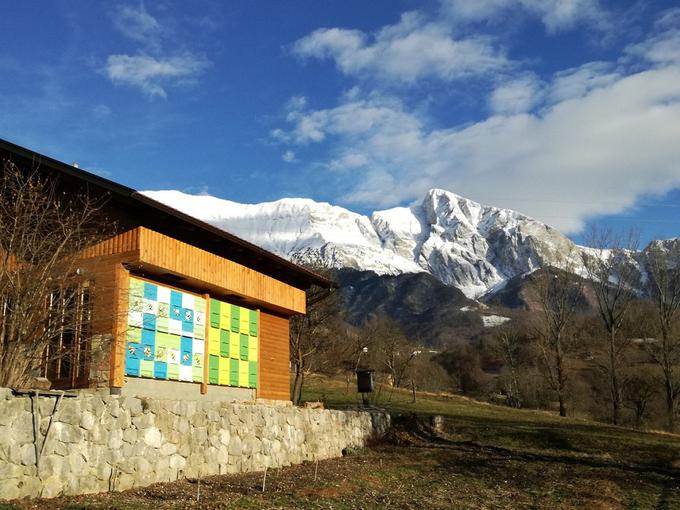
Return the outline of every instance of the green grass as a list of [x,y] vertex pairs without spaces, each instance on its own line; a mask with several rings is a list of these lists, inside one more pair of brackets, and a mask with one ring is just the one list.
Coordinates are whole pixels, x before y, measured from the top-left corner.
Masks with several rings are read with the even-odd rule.
[[[477,401],[456,395],[437,396],[433,395],[417,396],[415,404],[409,391],[384,389],[372,399],[376,405],[397,413],[444,416],[446,429],[453,441],[465,442],[520,451],[529,454],[567,455],[574,458],[591,457],[622,463],[631,463],[659,468],[680,469],[680,436],[660,433],[644,432],[575,418],[561,418],[554,413],[531,410],[518,410]],[[321,400],[330,408],[347,408],[359,404],[353,386],[348,393],[344,382],[321,377],[313,377],[308,380],[303,397],[308,401]]]

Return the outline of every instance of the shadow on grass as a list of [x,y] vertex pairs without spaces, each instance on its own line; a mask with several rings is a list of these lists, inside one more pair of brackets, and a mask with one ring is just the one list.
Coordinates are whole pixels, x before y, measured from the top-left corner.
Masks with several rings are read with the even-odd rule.
[[[541,428],[531,431],[521,430],[519,434],[526,440],[520,442],[525,446],[527,436],[534,436],[541,439],[529,444],[529,449],[521,447],[482,443],[467,439],[456,439],[451,436],[436,433],[417,415],[395,417],[391,438],[401,444],[410,443],[410,447],[451,449],[490,454],[523,462],[543,462],[585,467],[614,469],[646,475],[652,473],[680,481],[680,471],[667,463],[658,461],[672,459],[677,452],[667,452],[662,456],[660,451],[652,450],[656,454],[641,461],[633,462],[602,455],[600,450],[593,454],[584,454],[573,448],[566,431],[556,428]],[[556,449],[556,444],[563,447]],[[575,452],[570,455],[564,452]],[[541,448],[541,444],[548,447]]]

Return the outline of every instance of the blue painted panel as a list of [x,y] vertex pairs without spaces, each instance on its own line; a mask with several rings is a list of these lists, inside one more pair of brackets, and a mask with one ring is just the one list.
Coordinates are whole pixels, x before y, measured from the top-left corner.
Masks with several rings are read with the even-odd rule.
[[149,330],[144,329],[143,331],[142,329],[141,343],[147,345],[151,345],[151,346],[155,345],[155,338],[156,334],[155,331]]
[[140,359],[126,358],[125,373],[126,375],[139,377],[140,373]]
[[192,366],[192,348],[193,340],[188,337],[181,337],[181,357],[180,364],[187,366]]
[[176,320],[181,320],[183,319],[182,314],[182,306],[172,305],[170,307],[170,318]]
[[157,300],[158,287],[156,285],[146,282],[144,282],[144,298],[149,299],[155,301]]
[[156,322],[157,318],[155,314],[144,313],[143,316],[143,328],[146,330],[156,330]]
[[156,361],[154,365],[154,377],[158,379],[167,379],[167,363],[165,362],[160,362]]
[[170,302],[171,306],[175,306],[180,308],[181,310],[182,306],[182,293],[178,291],[172,290],[171,289],[171,293]]

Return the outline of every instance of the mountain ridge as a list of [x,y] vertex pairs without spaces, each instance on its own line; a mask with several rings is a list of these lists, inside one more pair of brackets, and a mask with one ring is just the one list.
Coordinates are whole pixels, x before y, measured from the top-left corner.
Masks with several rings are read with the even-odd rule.
[[547,265],[561,267],[568,256],[576,272],[584,273],[581,255],[595,256],[592,249],[579,246],[557,230],[520,212],[481,204],[445,190],[435,188],[430,190],[419,204],[373,212],[369,217],[326,202],[319,202],[306,198],[288,198],[257,204],[243,204],[207,195],[192,195],[173,190],[145,191],[146,196],[207,222],[295,262],[320,267],[369,271],[381,275],[396,275],[425,272],[430,274],[443,283],[459,289],[467,298],[478,299],[502,289],[508,281]]

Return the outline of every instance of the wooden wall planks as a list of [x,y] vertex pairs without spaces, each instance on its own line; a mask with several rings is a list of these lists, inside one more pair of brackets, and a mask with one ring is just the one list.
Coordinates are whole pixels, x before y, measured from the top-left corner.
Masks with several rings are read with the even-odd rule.
[[306,305],[305,292],[252,269],[151,230],[140,227],[140,262],[165,269],[169,271],[219,287],[228,293],[232,293],[266,306],[281,310],[289,314],[304,313]]
[[287,318],[260,311],[260,389],[257,396],[264,399],[281,400],[290,400],[289,350],[289,322]]

